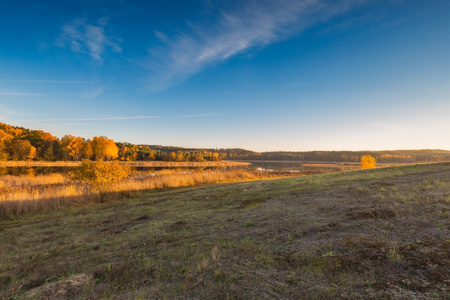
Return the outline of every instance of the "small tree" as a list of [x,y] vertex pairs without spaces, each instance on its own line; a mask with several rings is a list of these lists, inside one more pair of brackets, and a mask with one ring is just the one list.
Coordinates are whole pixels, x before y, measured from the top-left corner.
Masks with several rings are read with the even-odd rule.
[[370,155],[365,155],[361,157],[361,169],[368,169],[375,168],[376,159]]
[[104,199],[105,192],[107,192],[111,184],[111,183],[119,181],[124,178],[128,177],[131,171],[130,167],[120,165],[118,161],[108,162],[101,160],[92,161],[88,160],[84,160],[80,168],[74,175],[76,179],[84,181],[90,184],[98,190],[100,195],[100,202],[103,203]]

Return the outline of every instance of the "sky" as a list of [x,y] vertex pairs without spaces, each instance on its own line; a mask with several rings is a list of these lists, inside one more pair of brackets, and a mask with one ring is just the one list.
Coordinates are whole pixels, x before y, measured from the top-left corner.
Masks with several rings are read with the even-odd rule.
[[205,148],[243,148],[256,151],[450,149],[450,2],[446,0],[228,0],[133,1],[129,0],[0,0],[0,122],[32,129],[45,130],[59,137],[69,134],[83,137],[106,136],[118,142]]

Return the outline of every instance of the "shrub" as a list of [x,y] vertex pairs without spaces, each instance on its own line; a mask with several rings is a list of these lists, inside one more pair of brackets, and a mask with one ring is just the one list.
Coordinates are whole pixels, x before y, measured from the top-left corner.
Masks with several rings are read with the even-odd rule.
[[370,155],[365,155],[361,157],[361,169],[368,169],[375,168],[376,159]]
[[99,191],[100,197],[100,202],[104,203],[104,194],[108,191],[108,187],[112,184],[111,183],[119,181],[126,177],[128,177],[131,171],[130,167],[120,165],[118,161],[108,162],[101,160],[92,161],[88,160],[84,160],[79,170],[73,174],[76,179],[84,181],[90,184]]

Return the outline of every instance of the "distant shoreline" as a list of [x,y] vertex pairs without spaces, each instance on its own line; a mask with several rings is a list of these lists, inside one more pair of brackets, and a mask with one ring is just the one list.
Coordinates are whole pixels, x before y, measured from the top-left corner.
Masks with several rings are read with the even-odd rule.
[[[217,161],[195,162],[178,162],[156,161],[133,161],[131,162],[120,162],[121,165],[127,165],[133,167],[222,167],[239,166],[243,166],[250,165],[250,162],[227,161]],[[57,161],[53,162],[45,161],[0,161],[0,167],[77,167],[81,165],[82,161]]]

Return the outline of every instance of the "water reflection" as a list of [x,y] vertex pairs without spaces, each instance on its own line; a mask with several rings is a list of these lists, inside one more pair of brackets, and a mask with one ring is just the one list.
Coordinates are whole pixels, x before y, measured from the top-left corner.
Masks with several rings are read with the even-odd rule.
[[[344,171],[358,169],[360,164],[352,163],[313,163],[294,161],[252,161],[250,166],[206,167],[132,167],[132,170],[138,173],[143,173],[148,174],[160,172],[164,170],[170,170],[171,173],[195,172],[204,171],[218,171],[216,170],[227,171],[235,169],[255,170],[264,171],[276,174],[294,173],[307,174]],[[77,169],[79,167],[48,167],[42,166],[36,167],[21,166],[17,167],[0,167],[0,175],[12,175],[16,176],[27,175],[33,176],[42,175],[46,175],[54,173],[67,174]]]
[[[80,167],[36,167],[20,166],[18,167],[0,167],[0,176],[5,175],[21,176],[24,175],[34,176],[41,175],[47,175],[55,173],[67,174],[76,170]],[[233,167],[131,167],[132,170],[139,173],[154,173],[159,172],[165,170],[169,170],[175,173],[179,173],[191,171],[218,170],[228,170]]]

